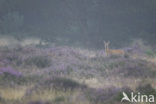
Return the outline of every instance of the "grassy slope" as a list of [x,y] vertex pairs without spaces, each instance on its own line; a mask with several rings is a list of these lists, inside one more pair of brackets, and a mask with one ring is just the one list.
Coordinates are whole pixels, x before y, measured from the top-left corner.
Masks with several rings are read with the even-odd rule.
[[137,91],[136,89],[140,88],[140,86],[144,86],[145,89],[149,88],[151,89],[156,88],[156,62],[154,58],[151,58],[145,55],[137,55],[131,52],[127,57],[119,56],[111,56],[107,57],[103,51],[103,50],[98,51],[94,51],[82,49],[67,47],[51,47],[47,48],[26,47],[10,49],[6,48],[0,48],[0,68],[4,68],[12,67],[8,70],[13,70],[22,73],[22,74],[18,76],[10,71],[0,74],[0,104],[63,104],[119,104],[121,97],[120,93],[123,91]]

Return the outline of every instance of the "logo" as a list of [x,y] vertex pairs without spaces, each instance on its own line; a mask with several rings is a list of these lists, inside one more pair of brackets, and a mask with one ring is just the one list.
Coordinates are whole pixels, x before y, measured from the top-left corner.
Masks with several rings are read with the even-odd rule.
[[137,102],[135,103],[140,102],[148,102],[153,103],[154,101],[154,95],[143,95],[139,92],[136,94],[135,94],[132,92],[131,91],[130,98],[125,92],[121,93],[123,94],[123,99],[122,97],[121,102],[125,101],[132,102]]

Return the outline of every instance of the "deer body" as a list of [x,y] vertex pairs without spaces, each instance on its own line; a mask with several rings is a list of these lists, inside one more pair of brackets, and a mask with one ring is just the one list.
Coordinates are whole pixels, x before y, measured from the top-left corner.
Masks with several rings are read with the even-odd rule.
[[124,55],[125,54],[124,50],[116,49],[109,49],[109,46],[110,42],[104,42],[105,48],[105,52],[107,56],[110,55]]
[[124,55],[126,53],[122,50],[118,50],[120,49],[115,50],[109,49],[107,51],[107,55]]

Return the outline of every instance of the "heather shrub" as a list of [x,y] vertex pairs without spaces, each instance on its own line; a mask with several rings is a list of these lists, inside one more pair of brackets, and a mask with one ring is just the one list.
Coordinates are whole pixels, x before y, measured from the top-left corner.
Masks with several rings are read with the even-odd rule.
[[65,97],[63,96],[59,96],[55,98],[54,101],[56,103],[57,103],[65,101]]
[[108,64],[108,68],[112,69],[115,68],[121,67],[125,65],[125,62],[123,61],[119,61],[117,62],[113,62]]
[[3,81],[11,81],[9,80],[13,81],[17,80],[17,76],[7,72],[4,72],[4,73],[0,75],[0,80]]
[[101,89],[102,88],[96,89],[88,89],[90,90],[86,91],[86,95],[91,102],[93,102],[93,104],[105,104],[109,103],[110,104],[115,101],[118,102],[120,102],[122,97],[123,97],[122,94],[123,91],[129,93],[131,90],[130,89],[126,87],[122,88],[110,87],[111,88]]
[[144,66],[130,66],[132,67],[127,67],[125,71],[121,71],[123,72],[125,77],[128,77],[126,76],[131,77],[145,77],[143,78],[149,77],[153,77],[151,76],[152,72],[153,71],[148,70],[148,68]]
[[103,89],[91,89],[86,93],[87,95],[85,96],[87,96],[89,100],[95,104],[102,104],[107,102],[111,100],[113,99],[111,98],[115,95],[113,94],[116,94],[115,88],[113,92],[109,92],[110,89],[105,90]]
[[44,56],[34,56],[27,58],[25,61],[25,65],[28,66],[33,66],[34,65],[39,68],[44,68],[50,66],[51,62],[51,61],[48,57]]
[[0,74],[9,73],[11,75],[17,76],[17,77],[22,75],[23,74],[14,69],[10,66],[7,67],[4,67],[0,68]]
[[156,71],[155,70],[151,70],[151,66],[149,66],[147,62],[144,60],[137,59],[133,60],[131,59],[127,59],[129,60],[126,60],[115,62],[109,64],[109,68],[112,69],[113,69],[113,76],[114,74],[116,75],[122,73],[122,76],[125,77],[129,77],[140,78],[138,77],[144,78],[151,77],[149,78],[155,77],[156,73]]
[[13,64],[18,66],[22,65],[22,61],[18,55],[12,54],[8,54],[10,55],[7,55],[5,59],[8,63]]
[[148,55],[150,57],[154,57],[155,56],[155,52],[151,50],[147,50],[145,51],[146,55]]
[[65,90],[72,90],[76,88],[84,88],[87,86],[83,85],[82,85],[77,82],[70,79],[65,78],[61,78],[57,77],[58,78],[47,79],[49,80],[44,81],[43,85],[50,86],[54,88],[55,89],[67,91]]
[[3,102],[4,99],[0,96],[0,102]]
[[110,55],[109,57],[112,59],[117,59],[121,57],[120,55]]
[[144,85],[139,85],[136,89],[136,91],[141,93],[144,94],[148,95],[152,95],[156,96],[156,89],[155,89],[150,85],[152,84],[146,84]]
[[[123,92],[126,93],[129,98],[130,98],[131,94],[130,96],[131,92],[133,92],[130,88],[126,87],[124,87],[119,90],[122,90],[118,93],[116,95],[114,98],[114,100],[118,101],[119,103],[123,97]],[[124,100],[124,102],[125,102],[125,101]]]
[[130,54],[126,53],[125,52],[124,58],[128,58],[126,59],[130,58]]
[[51,104],[49,102],[37,101],[33,101],[31,102],[27,103],[29,104]]
[[[21,76],[17,76],[7,72],[4,72],[4,73],[0,75],[0,81],[1,85],[3,82],[3,86],[4,85],[8,84],[6,85],[15,84],[19,84],[17,85],[23,84],[28,81],[27,80],[25,77]],[[6,84],[6,82],[7,82],[7,83]]]
[[23,84],[28,82],[29,80],[30,82],[30,78],[25,76],[22,76],[24,75],[20,72],[16,70],[9,66],[7,67],[0,68],[0,83],[7,84],[8,85],[12,83],[17,84]]

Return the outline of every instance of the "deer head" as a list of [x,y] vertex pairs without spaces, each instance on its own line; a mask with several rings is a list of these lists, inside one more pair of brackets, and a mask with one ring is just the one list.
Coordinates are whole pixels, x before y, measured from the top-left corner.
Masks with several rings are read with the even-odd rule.
[[106,55],[108,55],[108,53],[110,41],[106,42],[107,41],[104,41],[105,51]]

